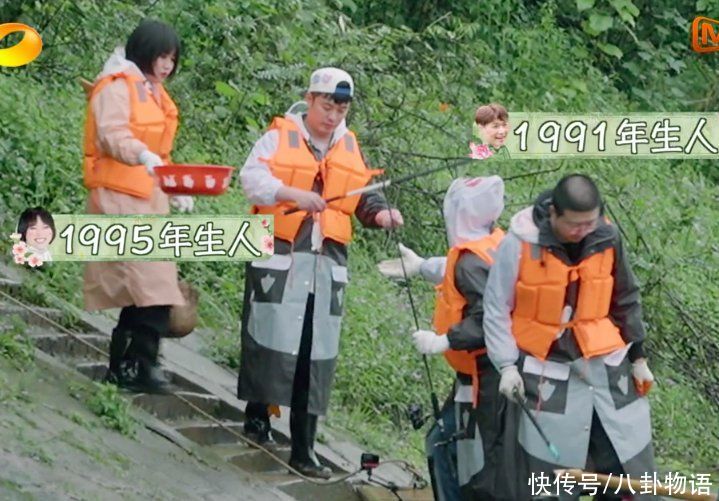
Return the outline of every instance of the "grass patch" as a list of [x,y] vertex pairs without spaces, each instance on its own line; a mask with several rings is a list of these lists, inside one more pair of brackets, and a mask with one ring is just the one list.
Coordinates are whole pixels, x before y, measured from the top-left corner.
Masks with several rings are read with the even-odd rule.
[[25,456],[49,466],[53,465],[55,459],[53,455],[47,450],[43,446],[39,441],[28,437],[20,426],[16,426],[16,434],[18,442],[21,444],[21,453]]
[[26,370],[34,363],[34,345],[30,339],[25,333],[27,329],[27,325],[23,319],[17,315],[12,315],[9,319],[9,324],[6,329],[0,331],[0,356],[11,361],[14,367],[22,371]]
[[87,429],[94,428],[94,424],[89,420],[81,414],[77,412],[74,412],[67,416],[65,416],[69,419],[74,423]]
[[15,481],[8,479],[0,479],[0,493],[12,493],[14,499],[19,499],[31,501],[35,498],[30,494],[23,491],[23,486]]
[[363,446],[365,451],[380,454],[381,460],[396,459],[402,459],[412,464],[421,471],[426,471],[426,462],[424,448],[424,438],[427,428],[417,431],[413,430],[408,424],[403,427],[387,422],[378,424],[360,411],[349,412],[345,409],[337,408],[332,411],[325,424],[331,429],[351,437],[355,441]]
[[203,354],[215,362],[234,370],[239,369],[240,347],[240,336],[239,329],[215,329],[202,350]]
[[96,414],[107,427],[118,431],[125,436],[135,437],[137,422],[131,415],[129,411],[131,403],[119,394],[117,387],[113,385],[104,383],[93,383],[92,387],[94,390],[86,402],[90,410]]
[[719,473],[719,414],[709,400],[690,383],[682,379],[676,379],[676,373],[673,381],[668,375],[664,378],[660,372],[657,377],[658,382],[650,393],[655,451],[662,470],[700,473]]
[[137,421],[130,413],[131,403],[121,395],[116,386],[106,383],[94,382],[87,386],[76,383],[71,384],[69,390],[71,395],[78,400],[85,402],[89,410],[99,417],[104,426],[117,431],[128,437],[134,437],[136,433]]
[[4,404],[11,401],[16,399],[20,395],[21,389],[19,384],[10,382],[4,375],[0,374],[0,403]]

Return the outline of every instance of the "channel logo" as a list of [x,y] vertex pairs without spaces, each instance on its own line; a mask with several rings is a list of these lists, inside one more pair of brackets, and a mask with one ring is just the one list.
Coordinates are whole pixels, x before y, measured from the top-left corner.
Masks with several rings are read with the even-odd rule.
[[691,29],[692,43],[692,49],[699,53],[715,52],[719,50],[719,20],[715,20],[710,18],[698,16],[693,20]]
[[25,65],[31,62],[38,57],[42,49],[42,41],[37,31],[31,27],[21,23],[5,23],[0,25],[0,41],[8,35],[19,32],[23,34],[22,39],[16,44],[10,47],[0,49],[0,66],[7,67],[17,67]]

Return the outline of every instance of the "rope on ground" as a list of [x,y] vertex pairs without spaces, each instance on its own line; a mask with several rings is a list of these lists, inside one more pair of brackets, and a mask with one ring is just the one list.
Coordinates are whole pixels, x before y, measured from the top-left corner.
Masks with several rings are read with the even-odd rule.
[[[341,483],[362,472],[365,468],[360,468],[330,480],[319,480],[302,474],[278,456],[271,451],[228,426],[178,393],[170,393],[175,397],[209,420],[245,443],[264,452],[276,462],[304,480],[317,485],[331,485]],[[75,340],[85,345],[97,353],[108,358],[108,353],[94,345],[42,313],[0,290],[0,295],[10,300],[15,304],[21,307],[52,325]],[[381,462],[380,466],[387,464],[398,464],[414,476],[414,484],[410,487],[397,487],[398,490],[404,490],[422,488],[426,487],[426,480],[408,462],[398,459],[391,459]],[[155,427],[147,426],[151,431],[158,432]],[[158,433],[163,437],[167,438],[164,434]]]

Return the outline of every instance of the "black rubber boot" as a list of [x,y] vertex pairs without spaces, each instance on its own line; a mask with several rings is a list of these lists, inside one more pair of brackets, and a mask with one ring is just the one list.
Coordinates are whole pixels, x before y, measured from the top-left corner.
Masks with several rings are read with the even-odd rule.
[[306,412],[296,411],[291,411],[290,419],[291,441],[292,445],[291,454],[289,465],[304,475],[309,477],[325,479],[331,478],[332,474],[331,469],[321,464],[318,459],[314,451],[314,444],[317,426],[317,422],[318,416]]
[[115,327],[112,332],[109,350],[109,367],[102,381],[123,387],[133,383],[136,376],[136,370],[133,366],[126,358],[126,353],[131,334],[128,330],[119,327]]
[[138,367],[137,376],[133,385],[135,390],[147,393],[162,394],[172,393],[171,386],[159,364],[144,357],[140,357],[137,363]]
[[139,390],[149,393],[166,393],[170,392],[170,385],[159,363],[159,355],[160,333],[154,330],[147,329],[134,333],[131,347],[128,351],[132,348],[132,344],[136,344],[137,350],[138,372],[136,382]]
[[125,354],[127,364],[136,366],[136,377],[126,387],[135,391],[162,394],[171,392],[171,386],[164,373],[158,361],[160,336],[154,329],[147,328],[140,330],[134,330],[132,334],[132,340]]
[[118,373],[120,369],[120,364],[125,354],[130,338],[130,331],[116,327],[112,332],[110,345],[109,348],[109,371],[116,373]]
[[274,445],[275,442],[272,436],[270,420],[267,410],[267,404],[256,402],[248,402],[245,409],[244,434],[252,441],[260,445]]

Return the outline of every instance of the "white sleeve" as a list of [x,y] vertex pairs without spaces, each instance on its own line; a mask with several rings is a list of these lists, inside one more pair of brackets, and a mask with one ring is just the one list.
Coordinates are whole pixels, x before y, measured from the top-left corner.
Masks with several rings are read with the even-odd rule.
[[420,267],[420,273],[424,279],[435,285],[439,284],[443,281],[446,265],[446,256],[442,256],[440,257],[431,257],[424,260]]
[[284,185],[281,180],[273,176],[268,164],[265,160],[271,158],[275,153],[279,145],[279,134],[275,129],[264,134],[255,144],[240,172],[240,179],[245,195],[255,205],[273,205],[277,202],[276,197],[277,191]]
[[519,353],[512,331],[512,324],[511,313],[514,307],[516,282],[518,277],[521,248],[521,242],[513,233],[508,233],[501,243],[495,255],[494,263],[491,267],[484,296],[484,307],[483,326],[488,355],[490,359],[497,369],[516,363]]

